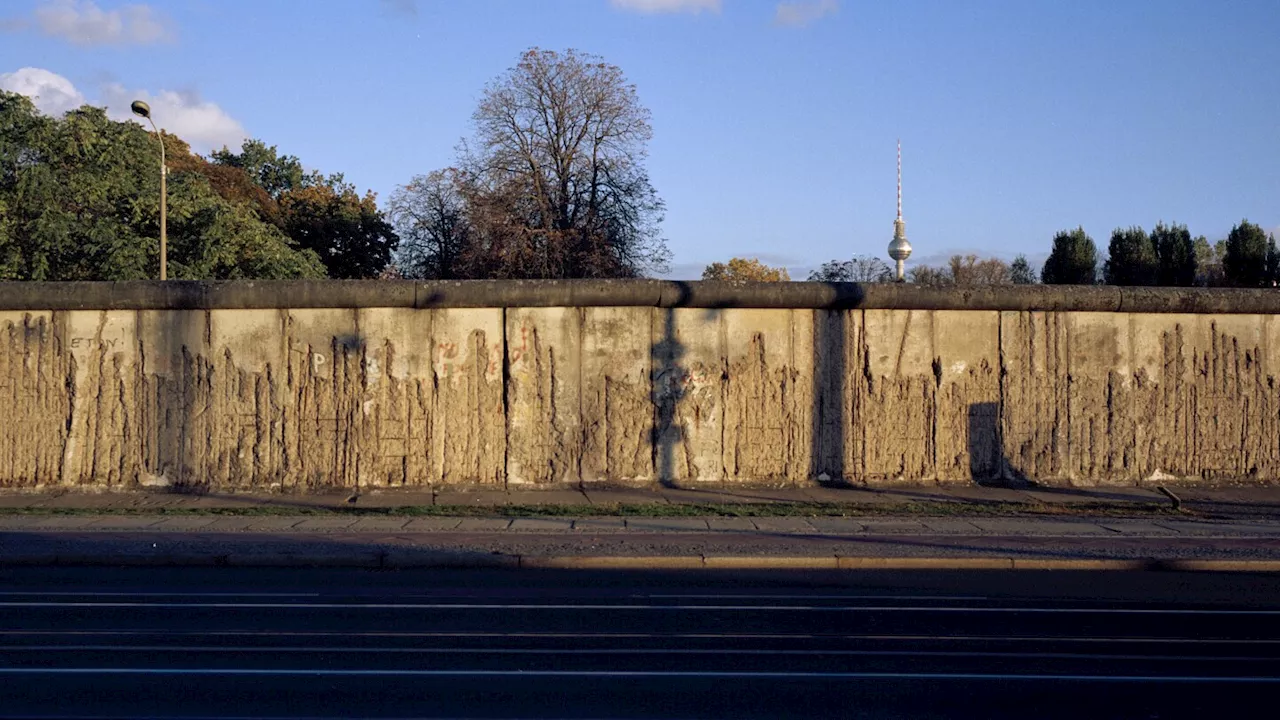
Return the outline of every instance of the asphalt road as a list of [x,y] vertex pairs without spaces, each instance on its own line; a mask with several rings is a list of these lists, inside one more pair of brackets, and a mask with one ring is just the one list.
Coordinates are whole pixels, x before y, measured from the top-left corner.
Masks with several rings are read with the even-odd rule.
[[1267,706],[1280,694],[1280,578],[1270,576],[1155,573],[1011,572],[682,573],[196,569],[0,568],[0,717],[54,717],[934,717],[1233,717]]

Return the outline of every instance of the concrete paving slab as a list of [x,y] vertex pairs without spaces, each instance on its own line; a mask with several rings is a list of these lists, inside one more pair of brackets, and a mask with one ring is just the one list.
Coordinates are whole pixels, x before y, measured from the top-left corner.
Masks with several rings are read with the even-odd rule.
[[195,530],[207,528],[219,520],[245,520],[247,525],[248,518],[224,518],[205,516],[180,516],[165,518],[150,529],[177,530]]
[[583,491],[590,504],[597,505],[644,504],[667,504],[667,498],[657,491],[639,489],[611,488],[605,488],[593,489],[589,488]]
[[356,507],[387,508],[430,506],[435,504],[435,494],[429,490],[390,490],[386,491],[376,491],[360,495],[355,503]]
[[507,494],[500,490],[485,490],[466,492],[445,491],[435,494],[435,505],[447,506],[452,505],[488,507],[493,506],[501,506],[507,504]]
[[247,529],[251,531],[278,532],[295,530],[298,524],[306,520],[306,518],[300,517],[294,517],[281,516],[277,517],[265,517],[253,518]]
[[596,518],[585,518],[575,519],[573,523],[573,530],[577,531],[592,532],[617,532],[626,530],[626,522],[624,518],[616,517],[600,517]]
[[69,492],[64,494],[48,496],[40,505],[41,507],[56,508],[107,508],[127,503],[131,496],[118,493],[91,493]]
[[931,532],[939,534],[958,534],[969,535],[982,533],[982,529],[972,522],[966,520],[947,518],[930,518],[921,520],[922,524]]
[[1280,536],[1280,524],[1261,522],[1222,522],[1179,520],[1159,520],[1158,525],[1174,530],[1183,535],[1211,536],[1240,535],[1273,536]]
[[658,492],[672,504],[736,504],[759,503],[777,503],[778,499],[744,490],[727,490],[719,488],[700,489],[696,488],[664,488]]
[[456,529],[460,531],[494,531],[505,530],[511,525],[511,520],[504,518],[463,518]]
[[725,492],[717,488],[700,489],[696,488],[662,488],[658,493],[674,505],[739,505],[746,502],[756,502],[734,492]]
[[46,496],[24,493],[0,493],[0,508],[20,508],[39,507],[44,500]]
[[544,532],[548,531],[561,532],[572,530],[573,524],[573,518],[519,518],[512,521],[508,529],[509,531],[526,532]]
[[709,530],[714,531],[753,531],[757,528],[750,517],[708,517],[706,520]]
[[54,516],[31,516],[34,521],[29,527],[33,528],[66,530],[89,529],[92,523],[103,518],[99,516],[84,515],[62,516],[52,515]]
[[354,532],[394,532],[403,529],[411,520],[405,517],[360,517],[348,530]]
[[685,518],[630,518],[626,520],[627,529],[644,532],[673,532],[704,531],[709,528],[705,518]]
[[1028,503],[1034,500],[1023,491],[1018,489],[976,486],[972,485],[959,485],[955,486],[943,486],[932,488],[927,492],[942,498],[976,502]]
[[823,488],[805,488],[802,493],[808,502],[832,503],[892,503],[903,501],[880,492],[854,488]]
[[928,529],[920,521],[901,519],[857,518],[858,522],[862,524],[867,534],[920,534],[927,533]]
[[1001,535],[1028,535],[1032,534],[1051,535],[1114,535],[1114,531],[1099,523],[1087,521],[1001,518],[976,519],[971,522],[987,533]]
[[1097,520],[1096,524],[1111,531],[1125,535],[1150,536],[1175,536],[1180,533],[1172,529],[1162,526],[1155,520],[1123,519],[1121,520]]
[[308,518],[295,525],[293,529],[300,530],[342,530],[347,529],[354,525],[359,518],[352,516],[326,517]]
[[583,492],[575,490],[518,490],[507,492],[507,504],[512,505],[587,505],[591,503]]
[[120,530],[141,530],[150,528],[161,522],[164,518],[153,516],[112,516],[103,517],[93,521],[88,527],[95,530],[103,529]]
[[[259,518],[240,516],[234,517],[218,517],[204,529],[211,531],[247,531]],[[293,522],[298,522],[295,518]]]
[[1167,503],[1168,499],[1157,491],[1143,488],[1111,487],[1113,488],[1044,488],[1022,491],[1029,497],[1040,502],[1055,504],[1114,502],[1136,502],[1147,503],[1152,502]]
[[865,525],[861,522],[852,518],[832,517],[817,517],[808,519],[809,523],[814,527],[817,532],[835,534],[857,534],[865,531]]
[[461,518],[441,517],[426,517],[422,518],[416,518],[408,521],[401,529],[407,532],[432,532],[456,529],[462,520]]
[[797,517],[761,517],[752,519],[753,523],[758,531],[765,532],[811,533],[816,531],[813,525],[809,523],[807,518]]

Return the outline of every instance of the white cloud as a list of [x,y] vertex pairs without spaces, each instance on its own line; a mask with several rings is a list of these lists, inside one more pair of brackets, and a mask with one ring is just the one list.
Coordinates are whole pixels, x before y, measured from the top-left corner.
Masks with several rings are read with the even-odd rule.
[[104,10],[91,0],[49,0],[34,11],[35,25],[46,35],[63,39],[77,45],[87,46],[108,45],[146,45],[173,40],[173,32],[167,20],[146,4],[129,4],[113,10]]
[[214,103],[203,100],[195,93],[164,90],[154,94],[141,90],[129,90],[119,83],[110,83],[101,88],[101,101],[107,106],[108,115],[114,119],[139,121],[131,112],[130,105],[135,100],[143,100],[150,105],[153,119],[159,127],[182,138],[198,152],[205,152],[227,146],[237,149],[248,135],[242,125]]
[[120,121],[142,122],[131,113],[130,105],[135,100],[143,100],[151,106],[153,119],[159,127],[182,138],[198,152],[206,152],[226,146],[237,148],[247,136],[244,127],[216,104],[202,99],[195,93],[163,90],[153,94],[144,90],[129,90],[119,83],[107,83],[100,86],[96,102],[89,99],[66,78],[46,69],[27,67],[11,73],[0,74],[0,88],[31,97],[41,112],[56,116],[86,104],[104,105],[110,118]]
[[649,14],[676,13],[700,13],[704,11],[717,12],[721,10],[722,0],[610,0],[612,6],[618,9]]
[[67,78],[45,69],[30,67],[25,67],[14,72],[0,74],[0,89],[30,97],[40,112],[53,116],[60,116],[66,112],[77,108],[85,104],[86,98]]
[[839,0],[797,0],[792,2],[782,2],[777,5],[774,20],[775,25],[794,27],[804,27],[828,15],[835,14],[839,9]]

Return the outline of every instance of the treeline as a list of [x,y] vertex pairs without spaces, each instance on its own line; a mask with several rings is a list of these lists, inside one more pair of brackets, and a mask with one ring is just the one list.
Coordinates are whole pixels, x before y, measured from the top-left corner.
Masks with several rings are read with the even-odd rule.
[[[1012,263],[971,255],[954,255],[943,266],[917,265],[908,269],[906,281],[924,286],[966,286],[1046,283],[1051,284],[1259,288],[1280,287],[1280,255],[1274,235],[1268,235],[1261,227],[1245,220],[1233,227],[1227,237],[1211,245],[1203,235],[1193,238],[1185,225],[1158,223],[1150,234],[1140,227],[1118,228],[1111,234],[1107,260],[1100,262],[1097,246],[1083,228],[1059,232],[1053,237],[1052,251],[1038,274],[1024,255],[1018,255]],[[825,282],[893,282],[893,269],[885,262],[875,257],[855,256],[848,260],[831,260],[809,274],[806,280]],[[750,258],[734,258],[727,263],[713,263],[704,270],[703,279],[736,282],[770,282],[790,279],[786,268],[774,268]]]
[[[57,118],[41,115],[26,96],[0,91],[0,280],[120,280],[156,278],[159,252],[159,141],[138,123],[112,121],[101,108],[85,106]],[[246,141],[239,151],[224,149],[206,158],[194,153],[182,139],[165,132],[163,139],[168,170],[168,258],[170,278],[183,279],[375,277],[389,265],[398,237],[379,209],[372,193],[361,194],[339,174],[327,175],[304,170],[301,161],[257,140]]]

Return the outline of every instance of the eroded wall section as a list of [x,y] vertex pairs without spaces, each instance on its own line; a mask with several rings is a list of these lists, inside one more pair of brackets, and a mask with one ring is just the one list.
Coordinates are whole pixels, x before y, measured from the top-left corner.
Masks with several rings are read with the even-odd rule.
[[1050,484],[1129,484],[1178,478],[1280,480],[1280,325],[1273,316],[971,311],[552,307],[414,310],[410,308],[9,312],[0,314],[0,485],[13,488],[179,486],[305,491],[325,487],[520,485],[533,487],[597,482],[640,483],[971,482],[977,479],[1031,479]]

